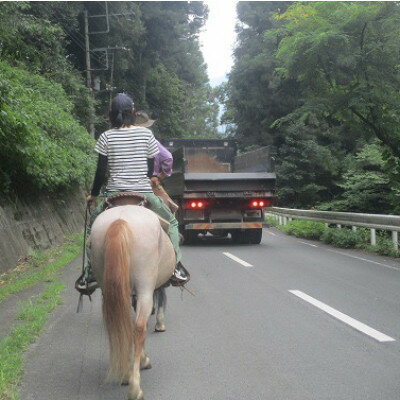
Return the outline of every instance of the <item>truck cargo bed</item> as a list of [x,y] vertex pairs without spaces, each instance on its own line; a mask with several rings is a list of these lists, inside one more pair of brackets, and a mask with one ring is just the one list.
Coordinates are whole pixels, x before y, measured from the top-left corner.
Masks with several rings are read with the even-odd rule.
[[274,188],[276,177],[275,173],[258,172],[258,173],[183,173],[185,191],[211,191],[215,192],[222,191],[269,191]]

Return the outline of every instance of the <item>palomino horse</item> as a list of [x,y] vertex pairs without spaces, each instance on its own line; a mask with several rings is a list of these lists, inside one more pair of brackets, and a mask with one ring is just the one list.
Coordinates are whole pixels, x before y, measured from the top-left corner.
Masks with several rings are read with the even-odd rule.
[[[103,315],[108,333],[110,352],[110,361],[108,375],[109,379],[123,383],[129,383],[129,400],[143,399],[143,392],[140,386],[140,369],[151,368],[150,359],[145,355],[144,346],[147,330],[147,323],[153,307],[153,291],[167,282],[173,273],[175,265],[175,252],[168,236],[162,228],[157,215],[148,209],[133,205],[126,205],[108,209],[98,216],[93,224],[90,238],[92,267],[103,293]],[[132,295],[136,296],[137,306],[135,320],[133,324],[131,303]],[[133,370],[131,367],[133,358]]]

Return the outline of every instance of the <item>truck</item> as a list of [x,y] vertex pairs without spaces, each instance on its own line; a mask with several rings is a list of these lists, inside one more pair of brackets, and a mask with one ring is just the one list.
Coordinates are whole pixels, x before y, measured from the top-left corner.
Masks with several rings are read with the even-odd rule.
[[272,204],[274,197],[276,176],[273,170],[273,165],[268,146],[238,156],[237,142],[231,139],[168,139],[162,141],[164,146],[173,153],[174,161],[173,175],[163,180],[164,187],[170,196],[179,206],[177,213],[180,231],[184,238],[184,244],[192,243],[198,239],[199,234],[220,237],[226,237],[230,236],[233,242],[243,244],[260,244],[262,237],[262,230],[264,223],[264,209]]

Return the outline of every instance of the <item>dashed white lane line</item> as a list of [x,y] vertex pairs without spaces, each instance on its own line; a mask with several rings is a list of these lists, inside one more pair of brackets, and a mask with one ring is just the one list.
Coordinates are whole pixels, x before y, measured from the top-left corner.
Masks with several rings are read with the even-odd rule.
[[266,231],[266,233],[272,235],[272,236],[276,236],[278,235],[274,233],[269,231]]
[[297,241],[300,243],[313,247],[320,247],[314,244],[309,243],[301,241]]
[[348,325],[380,342],[391,342],[395,341],[395,339],[382,333],[355,319],[337,310],[314,298],[298,290],[289,290],[289,292],[318,308]]
[[254,266],[243,260],[228,252],[223,252],[224,255],[229,258],[237,262],[245,267],[247,267],[249,268]]

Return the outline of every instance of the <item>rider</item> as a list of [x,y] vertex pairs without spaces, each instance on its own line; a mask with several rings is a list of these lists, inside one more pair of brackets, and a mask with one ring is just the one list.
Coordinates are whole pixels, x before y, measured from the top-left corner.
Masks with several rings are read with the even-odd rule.
[[[169,208],[174,215],[179,207],[169,196],[162,185],[162,180],[172,175],[173,163],[173,157],[169,150],[164,147],[157,139],[156,141],[159,152],[154,159],[154,166],[153,175],[151,178],[153,192],[162,199]],[[150,119],[147,113],[143,111],[137,111],[135,118],[135,126],[139,126],[149,128],[154,124],[155,120]]]
[[[109,116],[113,128],[101,134],[95,146],[95,151],[99,154],[96,172],[91,192],[87,199],[89,205],[95,202],[103,184],[107,181],[105,192],[106,197],[111,194],[127,191],[140,192],[146,196],[150,209],[170,223],[168,234],[175,250],[177,264],[170,282],[173,286],[181,286],[189,281],[190,275],[181,262],[181,252],[179,246],[179,238],[178,223],[175,217],[161,199],[152,192],[150,179],[154,170],[154,158],[159,152],[155,138],[149,129],[135,125],[135,114],[133,101],[128,95],[120,93],[113,99]],[[90,259],[90,249],[87,249],[88,262],[83,273],[78,279],[75,284],[76,289],[82,294],[91,294],[98,286],[91,270]],[[104,209],[104,201],[103,200],[91,215],[88,234],[95,219]],[[105,178],[108,171],[108,179]]]

